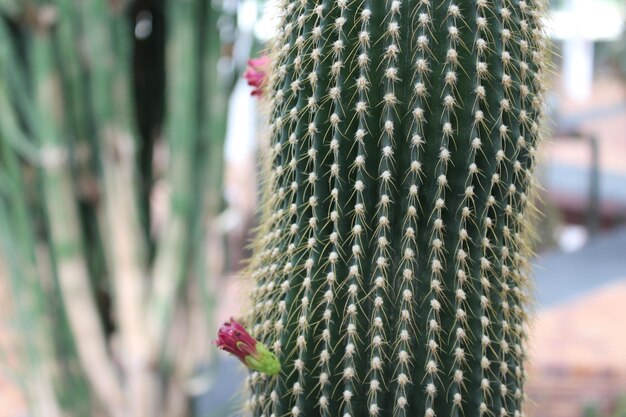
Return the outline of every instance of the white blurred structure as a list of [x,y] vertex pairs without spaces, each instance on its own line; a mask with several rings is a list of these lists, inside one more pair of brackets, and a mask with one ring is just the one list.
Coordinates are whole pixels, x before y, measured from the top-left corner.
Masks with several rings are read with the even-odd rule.
[[594,42],[608,40],[615,40],[620,36],[624,27],[624,16],[622,11],[613,3],[597,0],[568,0],[564,10],[557,10],[552,12],[552,17],[548,23],[548,30],[551,38],[563,41],[563,86],[566,93],[572,99],[579,102],[586,100],[590,96],[593,80]]

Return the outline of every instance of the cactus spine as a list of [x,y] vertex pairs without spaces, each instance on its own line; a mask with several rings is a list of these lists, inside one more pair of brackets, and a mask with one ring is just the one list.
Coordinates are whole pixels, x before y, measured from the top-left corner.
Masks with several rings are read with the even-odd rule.
[[535,149],[541,135],[545,38],[542,23],[543,0],[468,0],[446,1],[414,0],[283,0],[280,5],[281,24],[272,49],[273,68],[268,87],[271,138],[261,222],[249,271],[256,282],[250,321],[255,337],[273,347],[284,368],[278,377],[252,373],[246,382],[251,392],[247,407],[253,416],[339,416],[460,416],[522,416],[527,309],[529,304],[528,259],[530,253],[528,223],[533,211],[529,198]]

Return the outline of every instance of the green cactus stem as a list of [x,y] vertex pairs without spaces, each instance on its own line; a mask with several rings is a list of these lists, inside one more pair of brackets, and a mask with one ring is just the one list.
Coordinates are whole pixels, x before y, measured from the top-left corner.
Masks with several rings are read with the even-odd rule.
[[521,416],[524,393],[529,287],[530,224],[534,213],[529,197],[532,187],[535,149],[541,137],[545,37],[542,25],[543,0],[468,0],[446,1],[414,0],[285,0],[280,3],[280,28],[272,48],[272,70],[266,95],[270,105],[270,138],[261,221],[249,270],[256,283],[250,320],[253,336],[272,348],[283,366],[280,375],[272,377],[253,371],[246,382],[251,393],[246,408],[255,417],[346,417]]

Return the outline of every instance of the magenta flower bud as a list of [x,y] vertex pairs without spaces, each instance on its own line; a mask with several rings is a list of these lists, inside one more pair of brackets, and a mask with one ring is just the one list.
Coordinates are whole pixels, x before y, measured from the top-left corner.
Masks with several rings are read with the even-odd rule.
[[251,93],[252,96],[261,96],[263,93],[263,89],[265,85],[270,65],[270,58],[265,55],[258,58],[248,60],[248,68],[244,75],[248,83],[254,89]]
[[218,348],[234,355],[247,367],[270,375],[274,375],[280,372],[280,363],[274,354],[262,343],[255,340],[246,330],[243,326],[231,317],[229,322],[224,323],[218,330],[218,339],[214,341]]

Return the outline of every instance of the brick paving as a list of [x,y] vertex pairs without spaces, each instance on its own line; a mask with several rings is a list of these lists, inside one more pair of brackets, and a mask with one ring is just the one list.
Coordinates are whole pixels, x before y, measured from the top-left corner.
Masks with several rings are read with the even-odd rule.
[[532,402],[529,412],[529,417],[581,417],[584,407],[590,404],[597,404],[602,416],[607,416],[619,397],[626,394],[626,277],[622,280],[606,285],[579,298],[539,313],[532,332],[530,377],[527,389]]

